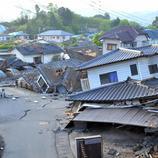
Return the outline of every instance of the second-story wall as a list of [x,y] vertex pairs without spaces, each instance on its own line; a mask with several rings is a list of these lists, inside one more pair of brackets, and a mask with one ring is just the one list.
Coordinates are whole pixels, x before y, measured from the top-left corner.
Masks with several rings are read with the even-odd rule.
[[140,47],[144,46],[148,44],[148,40],[146,36],[144,35],[140,35],[138,36],[137,36],[135,40],[136,44],[136,47]]
[[118,40],[107,39],[103,41],[103,54],[105,54],[113,50],[108,50],[107,46],[109,45],[107,44],[116,44],[116,46],[117,44],[116,49],[120,47],[121,47],[121,42]]
[[[94,88],[101,86],[100,77],[101,74],[104,74],[116,71],[117,73],[118,82],[126,80],[129,76],[130,77],[133,79],[141,80],[146,79],[152,77],[158,77],[158,73],[150,74],[148,66],[154,64],[158,64],[158,56],[154,56],[149,58],[147,58],[147,57],[135,59],[130,60],[116,63],[111,64],[98,67],[87,70],[90,87],[91,89]],[[132,76],[131,74],[130,65],[132,65],[135,64],[137,65],[138,75],[136,75]]]

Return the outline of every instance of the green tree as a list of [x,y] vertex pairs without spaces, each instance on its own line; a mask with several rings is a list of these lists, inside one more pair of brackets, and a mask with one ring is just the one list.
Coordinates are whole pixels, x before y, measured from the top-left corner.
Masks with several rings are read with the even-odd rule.
[[120,20],[117,16],[117,18],[111,21],[111,27],[115,27],[119,25],[120,24]]
[[152,23],[153,26],[157,28],[158,28],[158,16],[156,16],[154,21]]
[[92,39],[93,43],[94,43],[98,46],[102,46],[102,42],[101,44],[100,39],[103,34],[103,32],[98,32],[100,33],[95,34]]
[[62,18],[63,24],[64,25],[66,25],[67,26],[72,24],[72,12],[67,8],[62,7],[58,9],[58,13],[61,18]]

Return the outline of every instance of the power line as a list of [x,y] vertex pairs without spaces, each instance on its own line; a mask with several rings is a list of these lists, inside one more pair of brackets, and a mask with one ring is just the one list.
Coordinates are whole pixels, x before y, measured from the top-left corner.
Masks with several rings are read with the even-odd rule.
[[36,16],[36,13],[28,9],[23,8],[19,6],[14,6],[17,8],[21,10],[25,11],[29,13],[35,14]]
[[118,16],[119,15],[123,17],[125,17],[132,20],[133,19],[140,22],[141,23],[148,24],[145,19],[141,18],[131,14],[124,12],[119,12],[109,9],[105,10],[101,9],[101,1],[97,2],[93,0],[91,0],[92,5],[91,6],[96,8],[101,11],[105,12],[109,11],[110,13],[114,13],[112,14],[116,16],[117,15]]

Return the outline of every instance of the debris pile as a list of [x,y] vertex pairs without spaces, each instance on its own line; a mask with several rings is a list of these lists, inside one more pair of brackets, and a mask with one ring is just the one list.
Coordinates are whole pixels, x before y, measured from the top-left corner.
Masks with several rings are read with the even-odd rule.
[[135,153],[136,158],[158,158],[158,139],[157,135],[152,135],[154,136],[146,136],[144,139],[143,143],[141,144],[136,145],[133,149]]

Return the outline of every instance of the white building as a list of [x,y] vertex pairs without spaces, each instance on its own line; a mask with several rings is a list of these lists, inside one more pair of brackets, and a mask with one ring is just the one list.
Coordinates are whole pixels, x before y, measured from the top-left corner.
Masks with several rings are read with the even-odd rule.
[[129,76],[133,79],[142,80],[154,77],[158,78],[158,45],[149,45],[151,46],[146,46],[138,48],[134,49],[136,50],[130,49],[120,48],[116,50],[110,52],[96,58],[83,64],[79,67],[79,70],[83,72],[83,76],[81,80],[82,87],[84,87],[83,90],[91,89],[94,88],[99,87],[102,85],[111,83],[116,82],[125,81]]
[[6,34],[0,34],[0,42],[4,42],[10,40],[11,38],[12,37]]
[[20,31],[18,32],[13,32],[8,34],[12,39],[21,40],[29,40],[29,34],[22,32],[24,31]]
[[73,35],[74,34],[72,34],[68,32],[62,31],[64,30],[49,30],[44,32],[43,32],[39,34],[38,35],[38,39],[42,39],[49,42],[53,42],[60,43],[65,41],[70,40]]
[[134,28],[129,26],[120,26],[106,32],[105,33],[100,39],[102,41],[103,45],[103,54],[104,54],[113,50],[115,50],[121,47],[126,48],[139,47],[144,46],[148,44],[148,36],[144,31],[137,29]]
[[15,48],[12,52],[12,53],[16,55],[17,58],[22,60],[23,62],[39,64],[40,63],[46,63],[50,62],[55,58],[60,58],[60,54],[65,50],[63,50],[59,47],[55,45],[43,44],[35,43],[37,44],[31,44],[19,46]]

